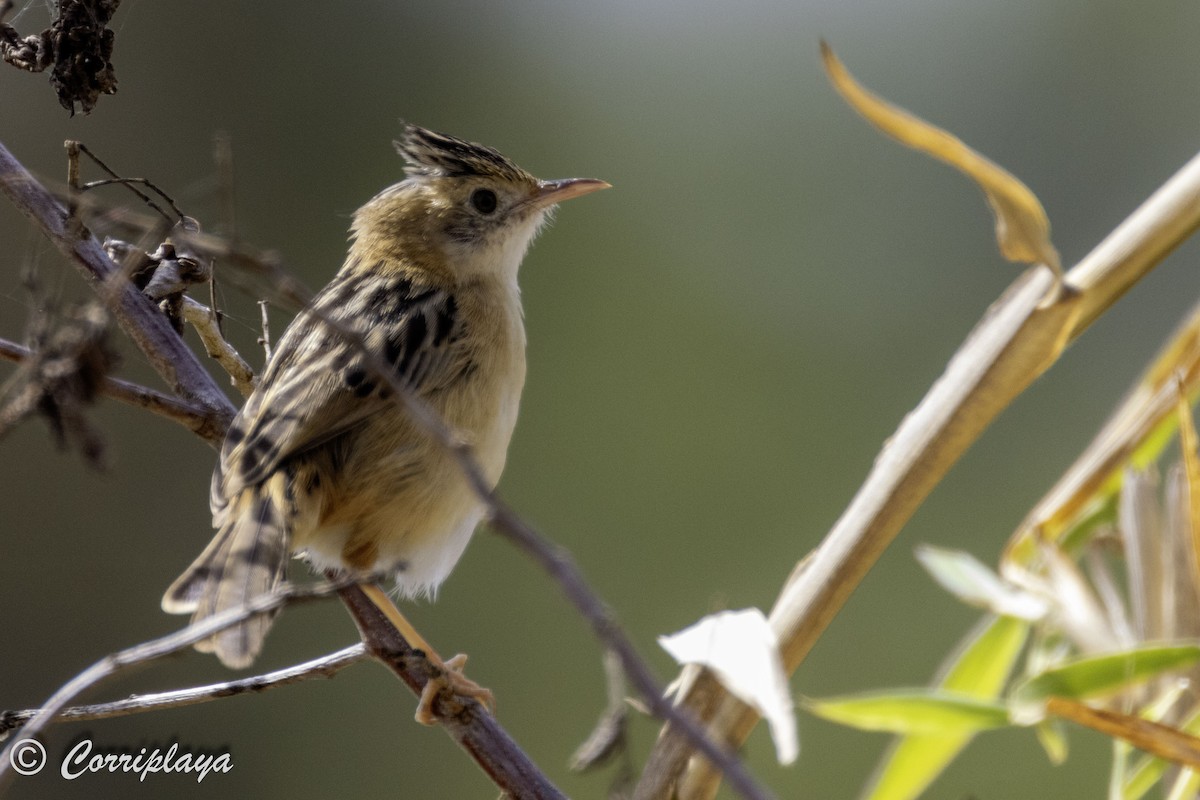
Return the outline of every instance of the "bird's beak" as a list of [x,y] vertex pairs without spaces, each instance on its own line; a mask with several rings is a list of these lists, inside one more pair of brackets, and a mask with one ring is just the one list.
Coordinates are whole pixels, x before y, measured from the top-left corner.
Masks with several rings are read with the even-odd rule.
[[561,202],[570,199],[603,189],[611,188],[611,184],[601,180],[580,178],[540,181],[537,188],[530,201],[535,207],[544,208]]

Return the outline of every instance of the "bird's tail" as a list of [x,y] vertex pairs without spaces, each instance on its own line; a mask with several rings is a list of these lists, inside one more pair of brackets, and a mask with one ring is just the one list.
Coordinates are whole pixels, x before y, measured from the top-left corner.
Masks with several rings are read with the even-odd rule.
[[[229,609],[241,607],[253,599],[274,589],[285,575],[288,547],[288,534],[281,514],[265,486],[246,489],[236,498],[214,538],[190,567],[169,588],[162,599],[162,608],[169,613],[191,613],[193,624]],[[249,667],[259,653],[276,612],[264,612],[195,644],[196,650],[214,653],[229,668]]]

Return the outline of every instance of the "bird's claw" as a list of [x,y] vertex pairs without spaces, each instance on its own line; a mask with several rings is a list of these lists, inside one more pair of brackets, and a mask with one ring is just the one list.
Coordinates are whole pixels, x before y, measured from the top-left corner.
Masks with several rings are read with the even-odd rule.
[[452,695],[469,697],[484,705],[490,712],[494,711],[495,702],[493,693],[466,677],[462,671],[467,661],[466,654],[459,654],[443,662],[434,661],[435,666],[440,667],[440,675],[430,679],[423,688],[415,716],[417,722],[426,725],[434,725],[438,720],[432,708],[436,698],[444,691]]

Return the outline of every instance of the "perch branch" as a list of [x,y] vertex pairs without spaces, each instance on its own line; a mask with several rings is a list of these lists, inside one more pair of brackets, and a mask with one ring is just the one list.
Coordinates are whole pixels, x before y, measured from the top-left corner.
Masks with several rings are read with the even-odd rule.
[[254,390],[256,382],[254,372],[240,355],[221,335],[219,317],[213,310],[185,295],[182,299],[181,311],[183,318],[196,330],[208,355],[215,360],[229,375],[238,392],[244,397],[248,397]]

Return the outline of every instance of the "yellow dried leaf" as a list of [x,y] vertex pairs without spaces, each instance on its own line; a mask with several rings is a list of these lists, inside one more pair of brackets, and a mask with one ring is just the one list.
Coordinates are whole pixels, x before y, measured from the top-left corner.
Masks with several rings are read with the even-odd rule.
[[877,128],[906,145],[949,164],[973,179],[982,189],[995,215],[997,242],[1002,255],[1012,261],[1045,264],[1061,275],[1060,257],[1051,242],[1049,221],[1039,201],[1029,188],[1008,172],[966,145],[956,137],[885,101],[871,93],[855,81],[825,41],[821,41],[822,58],[832,83],[845,100]]
[[1058,697],[1052,697],[1047,700],[1046,709],[1048,713],[1063,718],[1113,737],[1121,739],[1149,753],[1178,764],[1193,767],[1200,767],[1200,739],[1176,728],[1135,716],[1109,710],[1097,709],[1076,701]]

